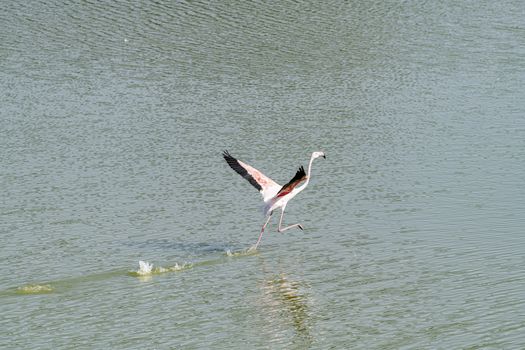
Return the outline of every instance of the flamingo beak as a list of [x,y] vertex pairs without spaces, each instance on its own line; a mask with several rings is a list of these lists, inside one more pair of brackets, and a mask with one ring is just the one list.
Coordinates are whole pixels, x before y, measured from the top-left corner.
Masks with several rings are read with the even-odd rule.
[[323,154],[323,158],[326,159],[326,155]]

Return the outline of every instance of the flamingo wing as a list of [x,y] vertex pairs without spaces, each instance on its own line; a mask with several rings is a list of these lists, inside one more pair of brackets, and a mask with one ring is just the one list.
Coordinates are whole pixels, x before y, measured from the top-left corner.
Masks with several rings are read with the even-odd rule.
[[223,156],[226,161],[231,168],[248,181],[263,195],[263,199],[266,201],[275,195],[281,186],[268,177],[258,170],[243,162],[233,157],[228,151],[224,151]]
[[277,198],[282,197],[288,194],[298,185],[303,181],[307,180],[307,176],[303,167],[301,166],[297,171],[294,177],[286,184],[281,188],[277,194]]

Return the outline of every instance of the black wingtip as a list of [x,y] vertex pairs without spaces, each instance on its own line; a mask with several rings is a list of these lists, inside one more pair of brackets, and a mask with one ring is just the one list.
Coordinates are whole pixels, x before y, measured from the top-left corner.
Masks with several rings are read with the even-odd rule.
[[223,151],[223,156],[228,165],[235,171],[240,175],[250,182],[258,191],[261,191],[262,189],[261,185],[253,178],[241,164],[239,164],[239,161],[235,158],[226,150]]
[[298,172],[300,176],[306,176],[306,173],[303,166],[300,166],[299,170]]

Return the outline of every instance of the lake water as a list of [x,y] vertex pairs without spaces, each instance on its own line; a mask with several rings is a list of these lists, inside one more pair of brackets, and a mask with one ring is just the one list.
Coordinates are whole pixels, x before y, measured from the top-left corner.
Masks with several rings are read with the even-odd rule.
[[[524,349],[525,341],[525,6],[522,1],[446,1],[440,2],[353,1],[308,3],[222,2],[4,2],[0,14],[0,262],[0,349]],[[324,150],[328,158],[314,161],[310,186],[288,204],[285,224],[302,223],[305,229],[277,233],[275,217],[255,254],[245,252],[256,240],[264,220],[259,193],[227,166],[220,154],[225,149],[284,185],[301,165],[307,166],[311,151]],[[153,263],[153,275],[138,276],[139,260]]]

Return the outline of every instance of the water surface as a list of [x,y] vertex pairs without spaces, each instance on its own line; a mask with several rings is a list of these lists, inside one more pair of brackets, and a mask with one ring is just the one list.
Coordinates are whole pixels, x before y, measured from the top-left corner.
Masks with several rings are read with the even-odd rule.
[[[197,348],[359,348],[370,349],[429,348],[525,348],[525,235],[525,94],[525,32],[522,2],[397,2],[249,3],[159,2],[146,4],[85,2],[72,4],[37,2],[4,4],[0,17],[0,167],[0,259],[3,272],[0,277],[0,348],[192,349]],[[310,186],[287,206],[286,224],[301,222],[306,229],[276,233],[275,218],[256,254],[246,254],[264,221],[259,194],[220,158],[224,148],[284,185],[315,150],[325,150],[328,160],[315,160]],[[138,275],[139,259],[153,264],[154,275]]]

